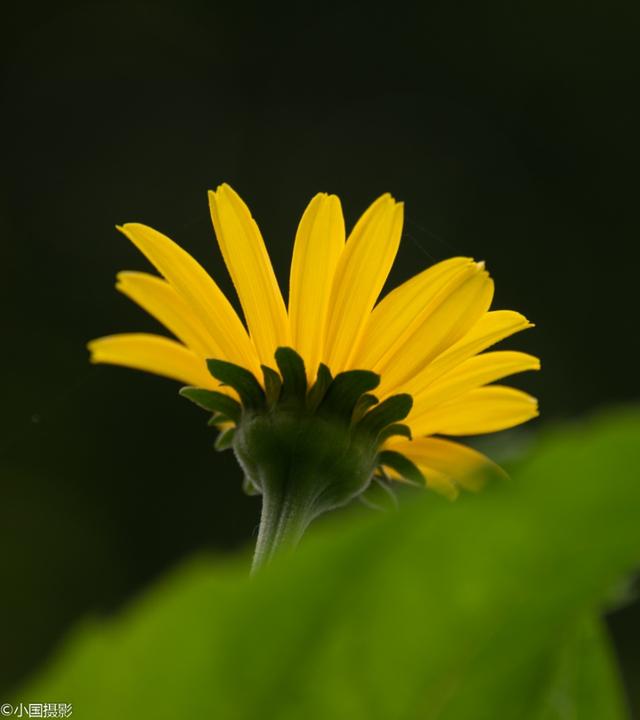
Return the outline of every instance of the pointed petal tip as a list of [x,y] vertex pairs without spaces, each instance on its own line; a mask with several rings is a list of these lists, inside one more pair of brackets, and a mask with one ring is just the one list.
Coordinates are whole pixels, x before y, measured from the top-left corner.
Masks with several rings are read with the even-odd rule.
[[143,223],[135,222],[128,222],[121,225],[115,225],[116,229],[135,244],[133,236],[136,232],[152,230],[153,232],[153,229]]
[[116,288],[129,283],[129,282],[138,278],[151,277],[155,278],[160,279],[159,277],[145,273],[140,271],[130,270],[121,270],[116,273]]
[[120,290],[126,285],[128,280],[138,274],[134,271],[128,271],[117,271],[115,278],[115,285],[116,289]]
[[386,206],[389,210],[394,209],[399,206],[403,208],[404,202],[398,202],[393,195],[389,192],[385,192],[376,198],[372,204],[373,205],[379,204]]
[[215,190],[208,190],[208,196],[209,204],[212,208],[217,206],[221,199],[226,193],[230,193],[234,195],[238,195],[227,183],[222,183],[216,186]]
[[217,212],[217,205],[218,201],[217,190],[208,190],[207,194],[208,198],[208,204],[212,215]]
[[[532,419],[540,415],[539,399],[522,391],[518,391],[524,403],[529,403],[530,407],[530,411],[531,415],[529,419]],[[492,387],[491,385],[486,387]],[[526,420],[522,421],[526,423]]]
[[89,362],[92,364],[98,364],[102,362],[99,356],[100,347],[103,340],[108,339],[108,337],[101,337],[92,339],[86,342],[85,346],[90,355],[89,358]]
[[115,286],[116,290],[126,293],[136,282],[138,280],[157,280],[162,282],[160,277],[139,271],[129,270],[121,270],[116,273],[115,280]]
[[[537,371],[541,369],[541,361],[538,357],[528,353],[514,351],[522,360],[523,362],[521,366],[522,371]],[[483,355],[479,355],[478,357],[483,357]],[[510,351],[502,351],[507,353]]]
[[312,200],[319,199],[321,198],[323,202],[329,205],[335,205],[340,212],[342,208],[340,197],[337,194],[325,191],[316,194]]
[[332,196],[325,192],[318,192],[313,196],[307,205],[307,208],[314,206],[323,204],[336,196]]
[[234,197],[239,197],[238,193],[234,190],[232,186],[226,182],[223,182],[218,185],[214,191],[209,191],[210,195],[213,195],[217,197],[221,197],[225,195],[230,195]]
[[[430,486],[432,489],[442,496],[448,501],[453,502],[457,500],[460,494],[458,487],[452,483],[450,484],[444,484],[436,486],[437,485]],[[427,482],[428,487],[430,482]]]
[[509,311],[513,316],[517,316],[519,321],[521,322],[523,326],[522,329],[529,329],[537,326],[536,324],[530,321],[526,316],[521,313],[517,311]]

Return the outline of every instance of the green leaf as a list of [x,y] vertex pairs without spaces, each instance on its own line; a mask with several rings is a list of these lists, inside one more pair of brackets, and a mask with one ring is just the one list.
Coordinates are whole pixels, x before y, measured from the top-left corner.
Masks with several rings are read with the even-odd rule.
[[81,626],[40,675],[15,695],[16,699],[57,698],[74,703],[74,714],[95,720],[190,717],[285,720],[497,720],[621,720],[625,715],[615,669],[596,617],[614,588],[640,564],[640,482],[640,411],[629,410],[541,433],[530,456],[511,468],[512,481],[489,485],[486,490],[450,503],[428,492],[405,495],[400,513],[376,514],[360,509],[356,515],[340,513],[311,532],[293,556],[283,556],[250,580],[247,555],[234,562],[200,558],[165,579],[120,616]]
[[549,665],[549,675],[546,688],[540,699],[539,712],[531,715],[536,720],[563,720],[570,717],[579,720],[623,720],[628,716],[622,698],[622,687],[618,676],[611,646],[604,625],[592,616],[587,615],[568,628]]
[[237,424],[240,420],[242,409],[239,403],[227,395],[214,391],[192,387],[184,387],[178,392],[181,396],[186,398],[193,402],[203,409],[220,414]]
[[370,393],[365,393],[358,398],[352,414],[351,421],[352,426],[358,425],[358,423],[369,409],[376,405],[379,401],[377,397]]
[[274,407],[279,400],[282,387],[282,380],[279,374],[269,367],[263,364],[261,367],[262,368],[265,387],[265,393],[268,407]]
[[426,486],[426,481],[422,473],[413,462],[403,455],[395,451],[385,450],[378,453],[378,462],[382,465],[391,468],[400,474],[406,480],[420,486]]
[[208,369],[212,376],[221,382],[235,389],[239,396],[244,407],[249,410],[258,410],[263,408],[265,403],[265,396],[262,388],[252,373],[245,369],[235,364],[220,360],[210,358],[207,362]]
[[220,451],[224,451],[232,446],[236,430],[235,426],[224,430],[219,433],[214,444],[216,450]]
[[332,374],[329,369],[324,363],[320,363],[317,374],[316,381],[309,390],[307,397],[307,408],[312,414],[316,410],[318,406],[323,399],[327,391],[333,380]]
[[395,436],[400,436],[410,440],[413,439],[412,433],[410,427],[405,424],[395,423],[384,428],[378,433],[377,440],[378,444],[381,445],[389,438]]
[[398,501],[396,496],[388,482],[374,475],[368,488],[358,496],[358,500],[366,506],[376,510],[386,511],[398,509]]
[[275,358],[282,377],[282,391],[281,395],[283,403],[292,401],[300,403],[304,402],[307,388],[306,373],[304,362],[298,353],[292,349],[287,347],[279,347],[275,353]]
[[380,381],[379,376],[371,371],[361,370],[352,370],[338,374],[329,388],[317,412],[330,414],[336,416],[341,416],[349,423],[356,404],[361,395],[369,392],[377,387]]
[[261,494],[260,489],[256,487],[252,480],[246,475],[243,477],[242,488],[244,493],[249,496],[257,496]]
[[406,418],[412,408],[413,402],[411,395],[407,394],[397,394],[386,399],[367,413],[358,424],[358,429],[362,431],[370,433],[376,436],[387,426],[397,422]]

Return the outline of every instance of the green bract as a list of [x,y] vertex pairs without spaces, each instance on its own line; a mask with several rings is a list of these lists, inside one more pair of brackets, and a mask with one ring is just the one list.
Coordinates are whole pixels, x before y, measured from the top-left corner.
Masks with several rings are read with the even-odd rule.
[[279,348],[274,355],[279,373],[263,365],[264,387],[247,369],[219,360],[208,360],[208,369],[214,377],[237,392],[240,402],[222,393],[190,387],[181,389],[181,394],[214,414],[210,422],[223,428],[216,444],[217,449],[232,447],[245,475],[245,490],[263,495],[262,519],[256,552],[256,565],[267,561],[279,545],[295,545],[310,522],[320,514],[343,505],[369,491],[370,503],[380,507],[380,484],[385,484],[384,466],[390,467],[406,481],[424,483],[424,478],[416,466],[403,455],[381,449],[384,441],[393,435],[411,436],[409,428],[399,422],[407,416],[412,406],[411,396],[404,394],[394,395],[380,404],[371,392],[379,385],[379,376],[371,371],[359,370],[346,371],[333,378],[326,365],[320,365],[316,380],[309,388],[303,359],[292,348]]

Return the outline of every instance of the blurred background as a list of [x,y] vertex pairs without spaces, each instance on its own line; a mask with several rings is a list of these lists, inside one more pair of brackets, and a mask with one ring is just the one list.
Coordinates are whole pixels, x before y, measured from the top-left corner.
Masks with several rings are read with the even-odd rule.
[[[234,295],[211,230],[205,191],[226,180],[245,198],[261,227],[284,291],[296,223],[310,197],[320,190],[340,194],[348,224],[385,190],[406,202],[406,228],[390,286],[435,261],[460,253],[485,260],[496,281],[495,308],[516,308],[538,324],[510,345],[542,356],[543,373],[513,383],[541,397],[542,417],[525,431],[584,414],[600,406],[637,399],[637,354],[630,349],[637,330],[637,102],[639,5],[631,2],[445,3],[360,7],[302,4],[295,8],[182,0],[150,3],[14,3],[3,10],[1,38],[4,139],[0,201],[0,303],[4,325],[0,365],[5,389],[0,420],[0,695],[35,669],[79,618],[111,612],[183,559],[203,548],[225,553],[251,546],[258,518],[259,500],[242,495],[240,472],[231,453],[215,454],[205,414],[178,397],[176,383],[128,370],[87,364],[86,340],[112,332],[157,330],[155,323],[112,288],[117,270],[149,268],[113,225],[138,220],[165,232],[198,258],[230,296]],[[636,602],[611,614],[610,623],[630,693],[640,708],[640,605]]]

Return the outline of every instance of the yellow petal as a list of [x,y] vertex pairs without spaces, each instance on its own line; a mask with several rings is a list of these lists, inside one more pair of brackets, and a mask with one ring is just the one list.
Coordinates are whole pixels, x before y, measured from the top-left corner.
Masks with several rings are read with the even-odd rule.
[[503,339],[515,333],[534,326],[522,315],[514,311],[500,310],[488,312],[481,317],[463,337],[412,378],[408,379],[403,387],[403,392],[407,392],[416,397],[420,394],[438,378],[455,367],[468,358],[480,352]]
[[259,375],[259,366],[255,352],[240,320],[227,299],[212,279],[197,261],[170,239],[149,227],[140,224],[132,223],[119,228],[136,246],[160,272],[189,306],[209,333],[211,343],[216,349],[214,357],[236,363]]
[[412,441],[402,440],[389,440],[389,448],[401,453],[415,463],[424,474],[428,485],[450,496],[453,495],[458,486],[470,490],[479,490],[485,481],[491,478],[506,478],[504,471],[486,456],[476,450],[452,441],[439,438],[429,437],[427,438],[417,438]]
[[474,261],[468,258],[455,257],[433,265],[393,290],[377,305],[369,317],[359,348],[354,355],[354,367],[375,369],[378,363],[397,345],[401,344],[402,340],[416,323],[416,319],[424,316],[442,291],[454,280],[462,281],[463,271],[472,268]]
[[315,196],[309,204],[300,222],[296,236],[291,266],[289,301],[292,346],[304,359],[309,380],[313,381],[324,350],[324,338],[330,294],[337,264],[345,244],[345,228],[340,202],[336,196],[322,193]]
[[402,230],[403,216],[403,205],[396,203],[388,193],[375,201],[357,222],[349,237],[336,269],[329,306],[324,359],[334,374],[353,366],[352,357],[370,313],[386,280],[397,251]]
[[538,408],[536,399],[519,390],[502,386],[486,386],[468,392],[449,403],[441,404],[412,419],[409,423],[415,436],[436,434],[451,435],[472,435],[489,433],[512,427],[527,421],[538,415]]
[[106,336],[92,341],[87,345],[91,353],[91,362],[113,364],[141,370],[176,380],[194,386],[211,389],[217,389],[217,383],[208,372],[204,360],[182,345],[165,337],[149,334],[138,333]]
[[274,366],[274,354],[277,347],[290,345],[289,325],[284,302],[261,234],[247,207],[238,195],[228,185],[222,184],[215,192],[209,191],[209,200],[212,220],[219,246],[238,295],[251,336],[262,364]]
[[[455,500],[459,494],[458,488],[451,478],[446,474],[429,467],[420,464],[411,458],[414,463],[418,467],[425,477],[426,486],[451,500]],[[393,468],[385,467],[385,474],[391,479],[400,482],[405,482],[405,479],[396,471]],[[388,448],[395,450],[395,446]]]
[[118,274],[116,288],[135,302],[161,323],[180,340],[195,353],[204,359],[215,357],[220,351],[211,338],[209,333],[190,307],[168,282],[149,274],[137,272],[122,272]]
[[537,370],[541,367],[539,359],[526,353],[511,351],[497,351],[471,357],[440,377],[423,392],[414,397],[412,415],[418,417],[424,412],[443,402],[448,402],[473,389],[496,381],[513,374],[529,370]]
[[375,369],[381,374],[381,382],[378,390],[381,397],[395,390],[421,372],[433,359],[446,350],[469,330],[487,310],[493,297],[493,282],[486,271],[482,270],[480,264],[475,264],[470,270],[464,269],[465,277],[461,284],[452,283],[451,287],[447,286],[439,296],[436,304],[411,330],[411,335],[393,349]]

